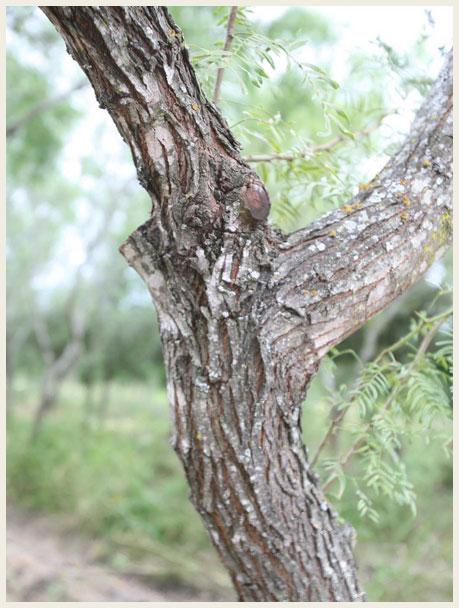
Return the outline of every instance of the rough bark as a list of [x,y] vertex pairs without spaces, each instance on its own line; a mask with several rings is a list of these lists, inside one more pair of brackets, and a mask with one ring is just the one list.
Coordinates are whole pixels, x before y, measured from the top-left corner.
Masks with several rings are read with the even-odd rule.
[[340,210],[331,212],[304,229],[286,236],[265,222],[270,205],[262,182],[239,156],[238,145],[215,106],[206,99],[193,72],[181,33],[164,7],[48,7],[43,9],[65,40],[69,51],[87,74],[101,106],[106,107],[131,150],[140,181],[152,198],[152,216],[127,239],[120,251],[147,283],[158,313],[173,424],[173,445],[183,464],[194,504],[231,576],[241,601],[357,601],[365,599],[357,578],[349,526],[340,525],[311,467],[301,436],[301,407],[308,385],[325,353],[406,290],[447,248],[451,239],[451,177],[452,109],[451,55],[415,120],[409,138],[377,179]]

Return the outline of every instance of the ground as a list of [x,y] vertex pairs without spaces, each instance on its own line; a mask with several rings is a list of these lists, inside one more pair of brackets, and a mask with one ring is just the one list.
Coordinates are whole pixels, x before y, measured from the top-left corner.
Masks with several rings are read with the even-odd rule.
[[103,602],[180,601],[235,601],[234,597],[227,596],[209,595],[209,592],[195,589],[173,588],[165,584],[159,585],[154,583],[154,577],[149,576],[148,567],[131,572],[117,572],[109,566],[98,561],[98,548],[97,541],[82,537],[66,520],[48,515],[30,513],[9,505],[7,512],[7,601],[39,602],[44,601],[99,601]]

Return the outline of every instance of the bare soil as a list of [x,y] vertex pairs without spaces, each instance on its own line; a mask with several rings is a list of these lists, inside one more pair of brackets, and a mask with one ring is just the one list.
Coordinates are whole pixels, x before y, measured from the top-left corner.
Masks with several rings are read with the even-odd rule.
[[154,577],[143,576],[149,582],[139,581],[139,576],[115,571],[107,565],[97,561],[97,542],[83,537],[63,519],[48,515],[29,513],[10,505],[7,510],[7,601],[30,602],[55,601],[147,602],[168,601],[235,601],[234,597],[217,593],[211,595],[205,591],[180,587],[172,588],[154,584]]

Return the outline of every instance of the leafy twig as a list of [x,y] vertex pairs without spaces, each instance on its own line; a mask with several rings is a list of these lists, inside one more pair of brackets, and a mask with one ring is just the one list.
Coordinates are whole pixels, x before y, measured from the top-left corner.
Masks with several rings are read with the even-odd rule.
[[[338,136],[326,143],[311,146],[298,153],[292,154],[287,154],[277,153],[269,154],[251,155],[244,158],[245,162],[269,162],[279,160],[291,162],[310,155],[320,151],[327,151],[344,141],[350,138],[346,136]],[[367,135],[379,127],[381,121],[378,121],[378,123],[365,129],[357,131],[353,134],[356,137]]]
[[[231,9],[228,19],[227,29],[225,43],[224,42],[223,52],[226,53],[230,50],[234,35],[234,28],[237,12],[239,7],[234,5]],[[217,71],[216,80],[213,95],[213,103],[218,104],[220,96],[220,91],[224,72],[225,68],[221,66]]]
[[[445,318],[449,317],[453,312],[452,307],[446,311],[435,316],[429,319],[421,319],[420,323],[415,328],[392,345],[384,349],[373,362],[374,366],[381,361],[390,353],[394,352],[404,345],[417,333],[426,325],[438,322],[442,324]],[[355,401],[359,393],[356,391],[348,407],[344,408],[339,416],[332,421],[311,462],[311,466],[314,466],[317,462],[321,453],[335,429],[341,422],[349,409],[351,404]]]
[[[439,315],[435,318],[437,322],[431,330],[425,336],[417,352],[416,356],[409,367],[406,373],[388,397],[382,409],[383,411],[387,411],[390,407],[394,399],[408,380],[411,373],[418,363],[420,359],[425,353],[431,342],[443,323],[445,318],[453,313],[451,308],[448,311]],[[339,468],[343,470],[356,452],[364,442],[364,437],[361,437],[357,442],[353,444],[339,464]],[[322,488],[325,493],[333,486],[337,479],[336,475],[328,481]],[[362,431],[365,436],[374,424],[370,421]],[[432,319],[423,322],[423,324],[431,323]],[[345,409],[340,419],[344,418],[344,413],[350,408]],[[323,449],[324,440],[319,449]],[[318,454],[316,454],[314,461],[317,460]],[[384,350],[382,354],[387,354]]]

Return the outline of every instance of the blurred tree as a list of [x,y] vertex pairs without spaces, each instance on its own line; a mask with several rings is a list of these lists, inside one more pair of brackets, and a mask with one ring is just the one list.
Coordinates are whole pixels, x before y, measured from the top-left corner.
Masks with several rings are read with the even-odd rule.
[[[7,78],[10,85],[7,90],[7,124],[9,128],[7,144],[7,204],[6,209],[8,229],[7,240],[7,364],[7,404],[11,408],[14,391],[13,383],[17,357],[33,330],[33,319],[41,308],[37,305],[32,281],[49,259],[58,239],[59,227],[65,221],[74,221],[73,209],[65,203],[76,189],[61,178],[55,168],[64,140],[60,122],[65,121],[70,128],[80,115],[66,103],[54,103],[33,114],[31,108],[36,108],[36,99],[51,98],[47,81],[37,70],[22,64],[7,52]],[[42,197],[42,189],[45,183],[49,207]]]
[[[145,382],[152,377],[152,367],[155,374],[154,363],[162,360],[160,345],[154,338],[157,332],[156,324],[148,307],[130,306],[128,310],[114,310],[105,304],[94,308],[87,335],[86,355],[79,367],[79,376],[86,388],[86,393],[83,411],[83,428],[90,428],[93,420],[97,420],[99,425],[103,425],[107,417],[109,406],[110,385],[115,380],[137,380]],[[94,401],[93,388],[98,384],[103,384],[96,404]],[[159,381],[163,381],[163,371],[162,367],[156,371]]]
[[[93,258],[102,239],[107,232],[114,213],[114,205],[112,201],[112,205],[106,207],[102,220],[97,230],[91,239],[87,241],[84,254],[85,258],[75,274],[70,290],[65,308],[68,318],[68,335],[63,348],[57,354],[53,349],[48,326],[43,317],[32,312],[33,323],[36,339],[44,364],[44,370],[40,401],[35,415],[31,433],[31,440],[35,440],[40,432],[44,417],[55,405],[60,387],[65,379],[76,366],[82,356],[84,341],[84,334],[89,314],[90,302],[87,297],[83,297],[83,303],[81,284],[83,280],[85,266],[93,262]],[[92,288],[93,304],[100,299],[100,288],[105,286],[100,284]]]
[[[9,31],[18,37],[10,40],[7,53],[7,225],[7,406],[10,413],[14,397],[14,380],[18,370],[29,378],[40,377],[41,394],[36,397],[37,405],[32,437],[36,437],[46,416],[56,405],[61,385],[84,359],[107,357],[106,369],[114,354],[97,346],[112,329],[101,316],[112,316],[129,294],[130,281],[120,259],[113,260],[113,247],[124,235],[133,209],[143,206],[132,179],[120,178],[107,185],[104,181],[101,160],[92,158],[90,133],[87,137],[89,152],[81,164],[81,177],[78,181],[67,177],[62,165],[63,149],[72,130],[83,116],[77,109],[72,96],[88,85],[77,77],[58,96],[53,93],[56,87],[53,71],[48,69],[48,60],[58,64],[60,37],[31,6],[7,11]],[[154,335],[154,320],[145,297],[145,304],[137,318],[142,327],[136,335]],[[160,361],[159,341],[153,338],[148,347],[149,362]],[[88,337],[96,321],[100,324],[98,344],[92,344],[95,352],[90,352]],[[85,215],[84,204],[97,190],[99,207]],[[36,60],[28,47],[39,47],[46,60],[42,63]],[[80,261],[72,261],[72,247],[66,247],[69,240],[73,242]],[[125,203],[119,211],[114,208],[114,202],[126,199]],[[20,56],[15,50],[16,44],[25,51]],[[105,232],[103,240],[97,230]],[[96,131],[92,137],[97,141],[98,135]],[[134,370],[132,363],[127,369]]]
[[[378,306],[383,306],[411,283],[427,264],[440,254],[448,240],[449,217],[448,213],[449,199],[442,194],[443,186],[438,188],[441,202],[445,207],[438,232],[433,225],[426,227],[425,236],[433,235],[433,242],[439,234],[444,243],[420,242],[412,248],[414,276],[401,276],[400,269],[393,269],[390,283],[384,293],[375,294],[376,288],[364,287],[367,266],[358,269],[361,274],[354,284],[350,273],[354,265],[373,251],[363,236],[382,242],[387,238],[384,254],[388,267],[396,254],[393,250],[398,238],[409,233],[417,220],[431,222],[429,211],[424,219],[416,215],[429,204],[419,196],[415,197],[417,185],[413,176],[424,153],[424,162],[419,173],[429,180],[435,168],[424,142],[419,145],[414,159],[412,142],[407,142],[400,155],[408,154],[407,174],[400,174],[401,166],[396,166],[400,153],[392,162],[392,170],[388,165],[381,180],[362,185],[362,192],[352,203],[294,236],[285,239],[281,234],[258,223],[260,213],[251,206],[251,199],[262,204],[264,198],[256,186],[242,183],[238,178],[257,178],[238,157],[233,139],[221,121],[217,112],[199,93],[199,87],[187,62],[187,56],[180,53],[181,33],[162,11],[153,11],[145,16],[154,37],[160,37],[165,53],[158,54],[148,47],[149,42],[142,35],[141,28],[137,33],[137,49],[144,48],[148,66],[142,66],[143,56],[130,57],[131,41],[121,45],[127,56],[118,56],[115,47],[111,43],[111,33],[124,33],[114,22],[116,11],[102,11],[104,18],[102,23],[94,23],[90,15],[88,21],[99,39],[105,38],[114,56],[113,65],[123,65],[124,72],[115,75],[108,65],[106,73],[114,80],[101,81],[94,68],[103,64],[101,58],[96,59],[97,45],[90,52],[86,46],[85,36],[78,32],[78,22],[69,24],[65,9],[48,9],[48,13],[68,24],[67,37],[76,32],[75,37],[67,41],[95,86],[100,102],[108,108],[124,137],[130,144],[137,166],[139,178],[152,197],[154,204],[154,215],[147,228],[139,230],[124,248],[125,256],[130,257],[130,247],[142,249],[144,268],[138,270],[146,277],[158,308],[169,379],[171,403],[177,408],[176,417],[177,427],[176,448],[185,466],[196,506],[205,519],[214,541],[225,558],[241,597],[245,599],[257,599],[265,597],[272,599],[322,599],[330,593],[334,596],[355,598],[359,586],[352,574],[348,586],[324,573],[323,568],[330,568],[322,546],[317,546],[317,556],[307,556],[306,561],[312,563],[310,571],[298,573],[301,568],[301,556],[293,543],[287,551],[288,539],[301,537],[303,546],[314,546],[315,528],[324,528],[331,532],[327,535],[328,549],[344,558],[351,571],[353,562],[346,537],[348,529],[343,529],[335,522],[321,494],[318,481],[309,470],[303,457],[298,431],[299,406],[307,383],[317,368],[318,362],[324,351],[314,354],[313,343],[319,339],[313,330],[317,322],[329,324],[334,311],[333,298],[339,297],[345,304],[339,312],[343,326],[334,329],[335,333],[325,349],[340,341],[347,334],[377,311],[375,302],[368,303],[378,295]],[[271,51],[283,52],[290,57],[290,50],[277,45],[271,50],[266,39],[255,34],[250,29],[245,12],[241,8],[236,21],[239,36],[231,58],[221,52],[194,54],[195,63],[202,62],[208,69],[208,82],[204,76],[204,85],[208,91],[212,91],[215,69],[230,68],[230,58],[242,72],[241,84],[246,88],[251,84],[258,87],[267,74],[260,64],[264,61],[270,64]],[[338,167],[305,153],[312,142],[304,140],[294,151],[295,163],[289,160],[280,171],[262,166],[260,172],[269,184],[277,181],[277,189],[286,210],[290,213],[295,212],[294,196],[290,197],[291,190],[283,187],[289,175],[303,179],[309,174],[315,176],[306,182],[316,201],[327,197],[336,204],[347,189],[338,187]],[[158,105],[148,105],[145,116],[139,105],[139,123],[134,127],[124,108],[141,103],[140,98],[134,101],[131,94],[139,86],[134,72],[138,70],[148,79],[153,71],[157,80],[173,93],[177,71],[168,72],[174,61],[181,62],[181,71],[191,100],[176,92],[176,109],[169,108],[164,99],[157,97]],[[248,118],[265,129],[248,129],[242,125],[236,126],[235,131],[249,140],[258,137],[262,143],[260,149],[252,152],[266,153],[266,142],[272,147],[268,153],[279,158],[284,151],[280,144],[287,139],[278,136],[279,129],[287,135],[289,126],[284,119],[264,110],[250,108]],[[316,66],[297,65],[316,88],[321,104],[321,117],[325,122],[325,130],[331,136],[336,134],[349,135],[348,127],[349,117],[316,86],[323,83],[335,90],[335,84]],[[260,334],[248,321],[244,325],[245,314],[262,315],[261,292],[264,281],[269,281],[269,290],[262,293],[266,299],[274,298],[277,302],[272,301],[273,319],[266,318],[267,326],[273,329],[277,318],[281,334],[272,354],[267,347],[268,334]],[[289,360],[288,351],[289,345],[282,344],[285,327],[291,327],[293,337],[298,329],[305,334],[306,342],[301,370],[296,368],[297,350],[295,360]],[[189,141],[194,117],[199,132],[196,141],[208,138],[207,127],[212,124],[213,138],[207,143],[209,158],[202,152],[194,159],[192,146],[179,147],[176,141]],[[281,485],[292,498],[291,502],[301,511],[305,504],[311,529],[296,530],[294,526],[298,519],[292,512],[292,505],[286,506],[277,490]],[[252,545],[255,537],[266,550],[267,562],[258,554],[255,559],[258,569],[255,575],[252,562],[247,562],[246,544],[250,541]],[[210,279],[209,269],[220,269],[217,259],[232,256],[236,259],[239,252],[241,259],[233,266],[234,276],[230,275],[228,269],[222,268],[223,277]],[[362,288],[368,290],[367,310],[359,311],[355,306],[355,297],[341,289],[350,284],[358,292]],[[268,450],[270,465],[274,465],[273,479],[278,476],[273,486],[267,475],[266,485],[258,473],[267,469],[262,451],[263,438],[270,445]],[[238,513],[248,512],[236,524],[235,532],[231,540],[224,535],[231,523],[230,501]],[[313,267],[314,273],[298,278],[292,269],[288,272],[280,265],[297,263],[303,268]],[[304,253],[298,258],[288,248],[301,250],[303,238],[313,247],[317,245],[313,260]],[[166,84],[156,72],[170,51],[175,59],[164,68],[171,79]],[[185,173],[175,180],[175,156],[189,152],[192,156],[180,165]],[[247,187],[245,204],[247,213],[243,217],[232,205],[238,198],[244,201],[244,189],[238,194],[241,187]],[[334,270],[340,275],[336,294],[331,294],[326,287]],[[225,456],[229,464],[220,458],[220,447],[227,438],[236,449]],[[293,479],[303,479],[303,488],[292,486],[285,477],[288,466],[294,468]],[[295,565],[286,569],[278,556],[282,550],[282,556],[290,551]],[[171,342],[169,333],[176,325],[184,343]],[[356,262],[348,258],[350,242],[355,239],[354,248],[359,248]],[[421,139],[416,129],[425,126],[428,134],[429,124],[419,125],[425,118],[421,112],[414,126],[414,134]],[[280,504],[269,513],[264,511],[268,496]],[[149,139],[150,129],[161,140],[164,147],[155,151],[155,138]],[[226,240],[221,240],[219,224],[222,220],[228,228]],[[222,485],[230,489],[230,496],[222,495],[220,502],[212,492],[219,494]],[[198,411],[199,402],[212,413],[204,420]],[[308,588],[310,597],[296,578],[296,574],[309,581]],[[152,107],[155,111],[154,120],[146,127],[145,119]],[[390,184],[399,179],[407,180],[393,193]],[[439,166],[445,186],[448,182],[447,167]],[[215,217],[215,210],[223,205],[224,213],[223,220]],[[284,360],[277,369],[271,356],[282,356]],[[242,295],[237,319],[233,318],[240,291]],[[210,205],[206,187],[212,192],[216,192],[216,199]],[[195,180],[189,189],[183,190],[185,181],[190,180],[193,174]],[[232,381],[224,376],[231,368],[236,372]],[[263,517],[272,525],[272,534],[265,529]],[[235,419],[231,413],[233,402],[239,404]],[[248,340],[242,349],[237,331]],[[235,287],[236,300],[232,300],[228,285]],[[161,183],[167,183],[170,189],[169,194],[160,189]],[[83,14],[86,9],[77,9],[71,18]],[[178,111],[180,115],[181,131],[174,117]],[[359,225],[365,213],[369,226]],[[223,6],[220,10],[222,22],[227,21]],[[273,529],[284,543],[280,549]],[[173,131],[178,138],[173,144],[169,137]],[[280,512],[286,517],[278,530],[276,525],[281,521]],[[263,416],[257,407],[262,404],[266,408]],[[219,141],[219,153],[214,150],[215,140]],[[189,380],[196,372],[196,381],[193,386]],[[246,284],[249,274],[253,278],[254,284]],[[218,404],[217,391],[220,391],[222,408]],[[403,202],[395,200],[396,194],[402,194]],[[184,214],[184,201],[188,201],[188,211]],[[380,278],[384,285],[384,269],[378,268],[382,273]],[[328,180],[322,178],[333,175],[336,182]],[[303,296],[295,292],[299,283]],[[152,54],[158,63],[151,67]],[[245,411],[243,405],[252,403],[252,407]],[[167,200],[173,211],[169,212],[168,206],[162,204]],[[333,262],[330,252],[339,254]],[[249,428],[255,430],[253,435],[246,435]],[[185,409],[193,401],[193,411]],[[293,91],[296,85],[293,78],[290,86]],[[233,174],[234,167],[238,167],[238,176]],[[202,477],[194,475],[196,471],[202,471]],[[154,80],[149,80],[149,86],[154,88]],[[299,105],[291,103],[292,112]],[[431,121],[437,121],[441,111],[434,117]],[[155,269],[150,275],[153,258]],[[212,418],[220,424],[213,427]],[[378,122],[384,112],[379,110]],[[168,164],[162,167],[167,155]],[[266,397],[269,386],[272,394]],[[282,248],[286,249],[286,253],[278,253]],[[298,319],[304,316],[308,323]],[[402,208],[393,213],[395,206]],[[433,104],[439,100],[432,96]],[[254,182],[262,189],[261,182]],[[162,257],[156,259],[156,252]],[[293,291],[288,294],[289,285]],[[280,469],[276,463],[281,460]],[[186,316],[192,311],[193,317]],[[113,90],[107,95],[111,85]],[[336,566],[335,573],[340,576]]]

